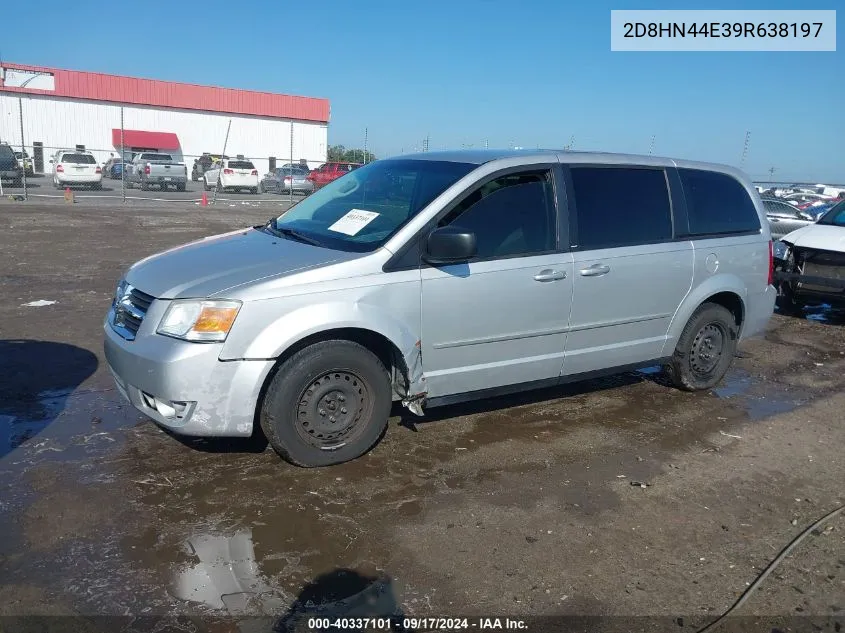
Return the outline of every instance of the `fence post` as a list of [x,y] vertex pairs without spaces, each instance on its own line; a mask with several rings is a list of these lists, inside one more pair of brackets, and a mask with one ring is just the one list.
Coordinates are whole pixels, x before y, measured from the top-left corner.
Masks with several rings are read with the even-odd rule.
[[227,148],[228,138],[230,132],[231,124],[231,119],[229,119],[223,148],[221,155],[221,167],[218,171],[217,181],[216,182],[212,201],[212,205],[216,203],[216,199],[220,181],[221,181],[222,165],[223,157],[225,154]]
[[126,203],[126,189],[125,191],[126,173],[125,148],[124,143],[124,107],[121,105],[120,112],[120,126],[121,132],[120,149],[121,171],[121,184],[123,203]]
[[292,206],[293,204],[293,159],[294,153],[293,149],[294,139],[294,123],[291,119],[290,126],[290,161],[288,170],[290,175],[289,200],[289,205]]
[[28,201],[28,191],[26,173],[26,153],[24,137],[24,125],[23,121],[22,98],[19,96],[19,115],[21,139],[21,146],[23,169],[23,175],[22,180],[24,195],[24,199]]

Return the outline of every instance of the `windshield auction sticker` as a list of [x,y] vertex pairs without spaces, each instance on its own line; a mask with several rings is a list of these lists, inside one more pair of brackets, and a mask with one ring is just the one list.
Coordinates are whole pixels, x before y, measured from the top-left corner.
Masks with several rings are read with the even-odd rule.
[[352,209],[328,228],[329,230],[345,234],[350,236],[354,236],[377,217],[381,214],[376,212],[357,209]]

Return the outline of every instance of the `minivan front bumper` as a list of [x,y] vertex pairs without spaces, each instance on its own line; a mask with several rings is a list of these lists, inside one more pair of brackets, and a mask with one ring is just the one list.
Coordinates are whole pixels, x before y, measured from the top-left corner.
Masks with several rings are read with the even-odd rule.
[[151,333],[129,342],[116,333],[110,325],[111,311],[104,324],[104,351],[108,366],[122,395],[137,409],[159,425],[177,434],[195,436],[250,436],[262,386],[274,364],[273,360],[254,360],[220,361],[218,357],[222,345],[187,342]]

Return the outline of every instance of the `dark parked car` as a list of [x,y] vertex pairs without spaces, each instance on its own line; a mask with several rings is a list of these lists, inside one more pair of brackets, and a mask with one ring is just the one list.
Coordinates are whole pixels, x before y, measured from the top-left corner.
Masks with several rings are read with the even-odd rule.
[[15,186],[19,185],[22,179],[22,169],[11,147],[6,143],[0,144],[0,181],[9,182]]
[[193,165],[191,173],[191,180],[196,182],[201,180],[206,171],[210,169],[214,162],[221,159],[227,159],[229,156],[221,156],[208,153],[204,153],[197,159],[195,159]]

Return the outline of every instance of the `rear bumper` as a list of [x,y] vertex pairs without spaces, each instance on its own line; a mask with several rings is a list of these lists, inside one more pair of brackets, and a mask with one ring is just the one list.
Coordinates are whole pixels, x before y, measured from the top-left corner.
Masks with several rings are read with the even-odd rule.
[[188,178],[184,175],[174,175],[170,176],[156,175],[150,175],[142,178],[141,181],[149,184],[168,185],[185,184]]
[[55,176],[56,180],[61,184],[90,184],[102,182],[103,174],[82,174],[60,173],[56,173]]
[[255,177],[234,178],[230,177],[221,177],[220,184],[221,188],[247,188],[254,189],[259,187],[259,179],[256,175]]
[[773,315],[774,311],[777,294],[776,288],[771,285],[767,285],[763,293],[749,294],[746,301],[746,312],[740,338],[742,340],[762,334],[765,330],[769,321]]

